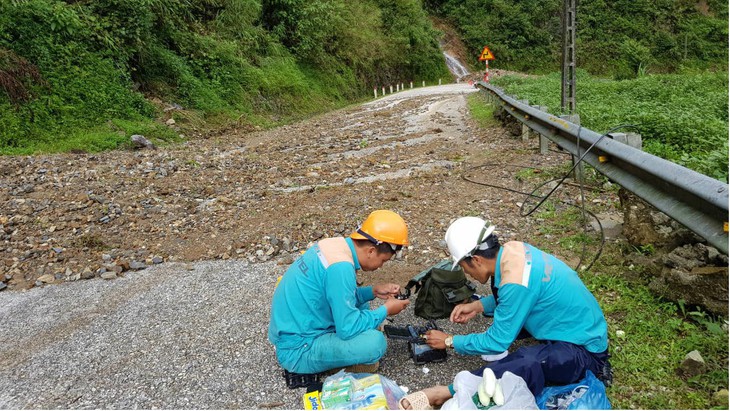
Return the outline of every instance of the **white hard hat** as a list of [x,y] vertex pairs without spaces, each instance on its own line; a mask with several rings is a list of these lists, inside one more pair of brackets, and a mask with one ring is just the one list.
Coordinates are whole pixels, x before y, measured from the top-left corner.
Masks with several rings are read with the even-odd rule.
[[445,235],[445,240],[452,258],[454,262],[452,266],[452,270],[456,267],[461,260],[472,255],[472,254],[483,242],[487,238],[493,233],[495,226],[478,217],[461,217],[454,221],[449,227]]

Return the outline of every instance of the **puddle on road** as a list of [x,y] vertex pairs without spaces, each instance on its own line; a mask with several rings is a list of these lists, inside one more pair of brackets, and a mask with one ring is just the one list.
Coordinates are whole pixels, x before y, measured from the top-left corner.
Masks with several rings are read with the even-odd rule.
[[356,178],[351,177],[344,180],[346,182],[332,183],[328,183],[281,188],[273,188],[274,191],[289,193],[296,192],[314,190],[318,188],[327,188],[359,184],[367,184],[379,181],[409,177],[413,172],[424,171],[430,171],[437,168],[447,168],[454,167],[456,163],[452,161],[441,160],[415,167],[382,173],[375,175]]

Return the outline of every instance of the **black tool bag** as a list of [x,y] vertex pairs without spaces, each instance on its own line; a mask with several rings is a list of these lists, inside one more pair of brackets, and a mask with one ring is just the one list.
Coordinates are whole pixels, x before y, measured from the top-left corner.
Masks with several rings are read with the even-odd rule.
[[451,270],[451,263],[448,259],[423,271],[412,279],[406,287],[416,286],[417,297],[415,302],[414,311],[417,316],[427,319],[439,319],[449,317],[454,307],[458,304],[469,300],[476,290],[475,286],[467,280],[462,269]]

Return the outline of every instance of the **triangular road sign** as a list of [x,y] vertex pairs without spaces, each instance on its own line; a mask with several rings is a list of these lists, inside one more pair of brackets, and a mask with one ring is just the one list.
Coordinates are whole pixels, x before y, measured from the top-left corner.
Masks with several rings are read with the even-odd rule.
[[479,61],[492,60],[494,60],[494,56],[490,50],[487,46],[485,46],[479,58]]

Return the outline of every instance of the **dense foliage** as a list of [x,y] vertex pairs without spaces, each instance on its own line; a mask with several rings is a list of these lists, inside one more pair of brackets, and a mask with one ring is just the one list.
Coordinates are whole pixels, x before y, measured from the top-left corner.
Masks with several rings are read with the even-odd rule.
[[0,151],[7,153],[22,153],[36,150],[101,149],[115,147],[135,132],[158,138],[175,138],[177,134],[151,121],[164,106],[183,107],[174,115],[210,125],[240,120],[249,123],[266,124],[331,108],[370,94],[371,87],[397,81],[434,81],[449,75],[438,46],[438,36],[418,0],[381,1],[309,0],[16,0],[0,2]]
[[[636,125],[643,139],[644,150],[653,154],[723,181],[728,181],[728,72],[721,73],[649,75],[632,80],[613,81],[593,77],[579,70],[576,90],[577,110],[581,117],[581,123],[588,128],[600,133],[622,124]],[[495,84],[504,88],[507,93],[530,101],[530,103],[548,106],[551,113],[559,113],[561,79],[558,73],[539,77],[523,77],[511,76],[494,80]]]
[[[0,0],[0,153],[23,153],[79,149],[89,151],[114,148],[136,133],[159,139],[178,139],[178,132],[152,120],[171,117],[190,128],[213,127],[230,124],[269,125],[340,106],[370,95],[372,88],[399,82],[433,82],[449,76],[439,45],[440,33],[433,28],[427,10],[454,24],[475,57],[486,42],[498,58],[493,66],[533,72],[552,72],[560,67],[561,0],[364,0],[355,2],[339,0]],[[728,69],[728,3],[717,0],[585,0],[578,2],[578,58],[580,68],[624,79],[660,72],[700,73],[706,69]],[[677,142],[682,134],[659,133],[669,144],[667,157],[691,164],[715,146],[718,135],[705,144],[698,141],[709,133],[701,130],[687,142]],[[679,122],[689,123],[685,116],[669,116],[667,129]],[[685,99],[662,94],[665,102]],[[699,154],[685,151],[685,146],[699,149]],[[714,157],[696,169],[717,162]],[[674,90],[689,88],[676,83]]]
[[[595,74],[614,75],[619,78],[630,78],[641,72],[667,73],[680,70],[727,69],[728,53],[728,2],[719,0],[582,0],[577,2],[576,26],[577,30],[577,65]],[[550,72],[560,69],[562,42],[561,20],[563,0],[427,0],[426,4],[431,11],[441,15],[454,23],[462,34],[463,39],[475,57],[473,64],[477,64],[476,58],[484,45],[488,45],[495,55],[494,67],[533,72]]]

